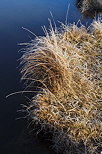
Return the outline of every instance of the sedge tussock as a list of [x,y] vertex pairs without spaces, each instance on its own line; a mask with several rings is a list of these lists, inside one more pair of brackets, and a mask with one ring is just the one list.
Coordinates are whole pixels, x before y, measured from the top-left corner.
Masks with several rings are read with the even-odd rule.
[[100,15],[101,17],[102,9],[102,0],[77,0],[76,3],[77,8],[80,10],[84,18],[85,18],[89,17],[94,18],[98,15],[99,16]]
[[102,10],[102,1],[100,0],[81,0],[82,6],[81,8],[82,12],[96,10]]
[[101,145],[102,129],[102,84],[101,75],[102,69],[101,62],[102,54],[101,56],[102,48],[102,25],[101,21],[94,21],[88,30],[84,26],[78,27],[74,24],[65,26],[67,25],[62,24],[60,29],[55,29],[55,30],[51,27],[48,32],[45,27],[43,28],[46,36],[36,37],[35,40],[28,44],[22,57],[22,71],[21,69],[22,76],[22,80],[25,79],[28,86],[34,85],[36,81],[39,83],[40,89],[37,94],[37,95],[32,98],[32,100],[27,108],[27,111],[32,121],[37,123],[41,125],[42,129],[48,129],[52,132],[53,136],[53,140],[54,146],[57,151],[63,151],[63,153],[82,153],[83,149],[79,149],[82,143],[85,148],[84,153],[94,153],[97,147]]

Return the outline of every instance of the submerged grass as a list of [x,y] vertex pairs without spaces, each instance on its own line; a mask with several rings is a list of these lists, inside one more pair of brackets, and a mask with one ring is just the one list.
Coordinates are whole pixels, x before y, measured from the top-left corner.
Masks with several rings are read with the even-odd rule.
[[32,100],[26,109],[29,114],[29,116],[32,120],[32,122],[36,122],[36,124],[41,124],[41,129],[48,129],[52,132],[53,136],[53,140],[54,146],[56,150],[65,153],[79,153],[88,153],[92,154],[96,151],[97,147],[101,146],[102,128],[102,82],[101,77],[102,69],[101,62],[102,54],[101,56],[102,48],[102,24],[100,20],[98,21],[94,21],[91,26],[87,30],[84,26],[78,27],[74,24],[65,26],[67,25],[61,24],[61,29],[53,29],[51,24],[48,32],[44,26],[43,29],[46,36],[40,37],[36,37],[36,39],[30,43],[28,45],[22,57],[22,71],[21,69],[22,76],[22,80],[26,80],[28,87],[33,87],[36,81],[39,83],[40,89],[37,95],[32,98]]

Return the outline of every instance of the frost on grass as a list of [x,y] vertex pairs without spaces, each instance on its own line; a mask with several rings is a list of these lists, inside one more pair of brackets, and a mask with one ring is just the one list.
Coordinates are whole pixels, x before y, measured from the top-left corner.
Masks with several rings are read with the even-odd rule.
[[76,24],[68,25],[61,24],[60,29],[53,29],[51,23],[48,32],[45,27],[43,27],[44,33],[45,31],[45,36],[41,37],[36,37],[36,39],[27,45],[27,46],[22,57],[22,71],[21,69],[22,76],[22,80],[26,80],[28,87],[32,87],[37,81],[40,90],[38,91],[37,95],[32,98],[32,100],[26,109],[29,114],[29,118],[34,122],[41,125],[41,129],[49,130],[53,134],[52,140],[55,149],[60,152],[72,154],[77,153],[88,153],[93,154],[96,150],[101,144],[102,130],[102,82],[101,78],[102,68],[101,64],[102,52],[102,25],[101,21],[94,21],[91,26],[87,29],[83,26],[78,28]]

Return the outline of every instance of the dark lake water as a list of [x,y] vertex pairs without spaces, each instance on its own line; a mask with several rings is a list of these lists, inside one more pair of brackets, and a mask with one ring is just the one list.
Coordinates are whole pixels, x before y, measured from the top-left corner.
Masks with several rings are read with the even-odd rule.
[[51,18],[50,11],[51,11],[53,15],[58,27],[59,25],[58,21],[65,22],[66,15],[68,4],[70,4],[67,22],[71,23],[76,22],[80,19],[84,25],[88,25],[94,20],[90,18],[83,18],[83,17],[79,10],[76,6],[76,0],[0,0],[0,154],[54,154],[53,150],[51,150],[47,144],[33,136],[29,134],[29,130],[27,128],[28,123],[26,119],[17,120],[15,119],[21,116],[20,114],[15,112],[21,108],[20,104],[24,104],[25,102],[24,96],[20,95],[20,94],[12,96],[13,97],[6,98],[6,95],[13,92],[22,90],[23,86],[20,80],[20,73],[18,68],[19,62],[17,61],[21,56],[21,52],[17,52],[22,48],[17,44],[24,42],[28,42],[32,39],[34,39],[33,35],[21,28],[24,27],[34,32],[37,35],[44,35],[41,26],[45,25],[47,28],[49,24],[48,18]]

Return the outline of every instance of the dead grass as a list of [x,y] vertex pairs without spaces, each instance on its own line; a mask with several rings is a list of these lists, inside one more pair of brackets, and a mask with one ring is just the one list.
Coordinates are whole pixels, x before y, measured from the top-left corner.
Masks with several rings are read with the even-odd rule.
[[89,17],[94,19],[95,18],[100,15],[101,15],[102,11],[102,0],[77,0],[76,3],[77,8],[80,10],[84,18],[88,18]]
[[55,149],[64,153],[78,153],[82,153],[83,149],[80,149],[80,144],[82,143],[84,148],[84,153],[94,153],[97,147],[101,145],[102,129],[102,90],[102,84],[101,75],[102,69],[101,62],[102,54],[101,56],[102,48],[102,25],[101,21],[95,21],[88,30],[83,25],[79,28],[75,25],[67,25],[61,24],[60,30],[57,29],[53,30],[51,23],[49,33],[44,26],[44,31],[47,36],[41,37],[36,37],[36,39],[30,43],[28,45],[25,52],[22,57],[22,63],[23,65],[21,73],[22,73],[22,80],[26,79],[28,86],[31,85],[33,86],[36,81],[40,83],[40,90],[37,95],[32,98],[32,100],[27,108],[30,118],[35,122],[41,124],[42,129],[49,128],[53,135],[53,140]]
[[82,7],[81,8],[82,12],[94,10],[102,10],[102,1],[100,0],[81,0],[81,3]]

